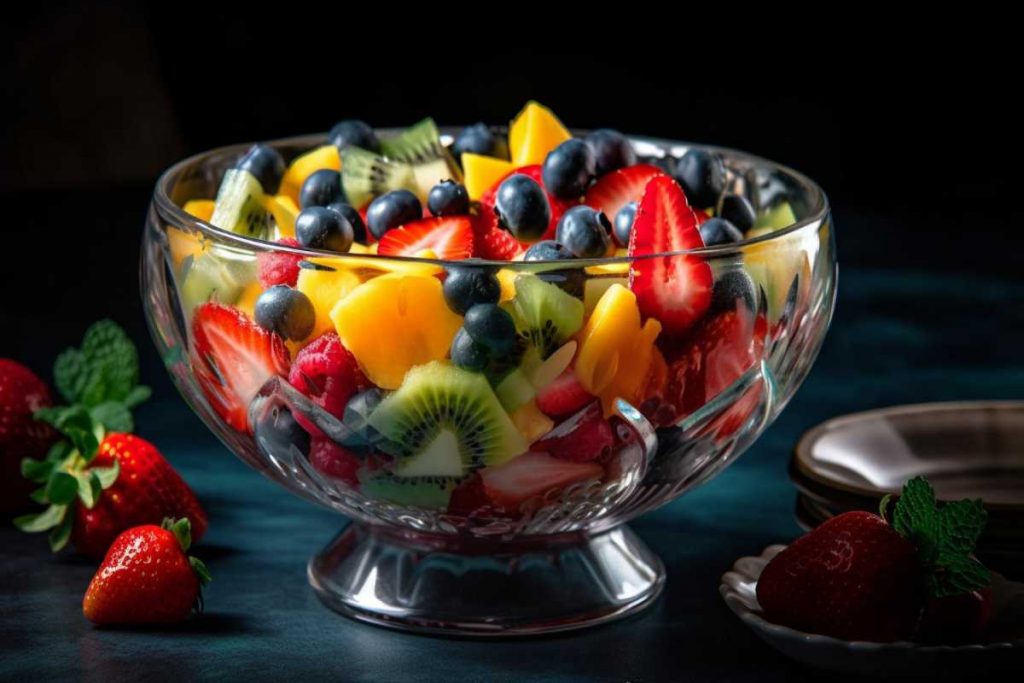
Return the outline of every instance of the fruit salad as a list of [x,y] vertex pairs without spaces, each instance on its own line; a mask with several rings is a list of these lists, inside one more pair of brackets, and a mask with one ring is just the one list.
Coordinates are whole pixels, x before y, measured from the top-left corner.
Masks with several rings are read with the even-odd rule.
[[[261,241],[258,255],[169,227],[169,257],[190,331],[190,364],[210,407],[232,430],[250,435],[263,450],[297,448],[321,476],[370,500],[439,511],[454,516],[514,516],[574,489],[615,478],[614,455],[633,436],[620,411],[628,403],[656,427],[674,426],[728,388],[762,359],[770,329],[793,299],[792,282],[807,260],[768,247],[743,252],[731,246],[788,227],[797,220],[784,192],[746,193],[718,154],[694,147],[681,156],[642,156],[624,134],[605,128],[577,138],[546,108],[532,101],[510,123],[507,136],[482,123],[444,137],[430,118],[392,135],[379,134],[362,121],[343,121],[332,128],[326,143],[287,160],[270,145],[253,145],[225,172],[215,198],[193,198],[182,205],[187,213],[219,229]],[[745,396],[717,418],[716,435],[728,439],[756,410],[756,397]],[[304,397],[303,409],[256,410],[271,379]],[[714,258],[691,251],[717,245]]]

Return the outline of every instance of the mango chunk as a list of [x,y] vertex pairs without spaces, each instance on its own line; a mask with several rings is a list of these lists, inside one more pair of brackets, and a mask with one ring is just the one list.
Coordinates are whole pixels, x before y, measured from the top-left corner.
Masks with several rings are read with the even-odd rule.
[[511,162],[491,157],[469,153],[463,153],[461,159],[463,167],[465,186],[471,200],[477,201],[502,178],[516,168]]
[[335,305],[330,316],[344,346],[353,354],[366,376],[375,384],[385,389],[398,389],[407,372],[413,367],[446,358],[454,337],[462,323],[462,318],[449,309],[444,299],[441,281],[433,276],[394,274],[374,278],[360,285]]
[[294,159],[288,167],[280,185],[279,194],[289,196],[298,206],[301,187],[307,177],[317,170],[326,169],[341,171],[341,160],[337,148],[333,145],[323,145]]
[[313,339],[335,328],[329,315],[336,304],[362,283],[361,279],[349,270],[320,270],[304,268],[300,270],[296,288],[307,296],[313,304],[316,316],[313,330],[309,338]]
[[571,134],[551,110],[534,101],[530,101],[511,123],[509,131],[509,147],[513,165],[517,167],[542,163],[549,152],[563,142],[571,138]]

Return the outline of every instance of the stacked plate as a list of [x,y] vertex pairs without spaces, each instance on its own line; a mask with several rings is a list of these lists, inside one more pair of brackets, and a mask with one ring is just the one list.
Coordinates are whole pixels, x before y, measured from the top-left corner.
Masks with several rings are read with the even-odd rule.
[[798,489],[797,518],[808,529],[844,511],[859,509],[876,511],[884,494],[898,493],[905,480],[924,474],[932,484],[940,501],[981,497],[990,516],[977,550],[983,562],[1011,578],[1024,579],[1024,401],[965,402],[910,405],[858,413],[829,420],[806,433],[796,447],[789,471]]

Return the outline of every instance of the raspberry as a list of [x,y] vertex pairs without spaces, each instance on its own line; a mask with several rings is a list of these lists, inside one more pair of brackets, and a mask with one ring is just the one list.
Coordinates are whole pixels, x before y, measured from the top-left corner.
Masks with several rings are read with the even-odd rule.
[[353,486],[358,486],[357,470],[360,466],[360,460],[354,455],[327,437],[315,436],[311,439],[309,459],[312,466],[319,472],[327,476],[341,480]]
[[340,419],[348,400],[356,393],[370,387],[370,383],[359,368],[354,357],[341,343],[337,334],[333,332],[328,332],[316,339],[299,351],[293,362],[289,375],[289,382],[327,412]]
[[[284,252],[269,251],[260,253],[257,257],[258,278],[262,286],[266,288],[276,285],[282,284],[295,287],[299,273],[299,263],[303,257],[292,253]],[[290,238],[283,238],[276,243],[291,247],[301,247],[300,243],[296,239]]]

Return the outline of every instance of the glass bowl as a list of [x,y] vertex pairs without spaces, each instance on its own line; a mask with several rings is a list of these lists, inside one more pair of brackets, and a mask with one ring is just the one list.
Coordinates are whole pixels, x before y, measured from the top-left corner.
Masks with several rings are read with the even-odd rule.
[[[320,598],[333,609],[368,622],[407,630],[476,635],[518,635],[579,628],[632,614],[655,601],[665,581],[663,564],[624,523],[711,479],[753,443],[786,405],[810,369],[826,333],[834,306],[837,271],[829,205],[820,187],[795,171],[742,152],[711,147],[725,161],[728,188],[764,208],[784,197],[798,219],[794,224],[746,242],[643,257],[544,262],[446,261],[295,249],[219,229],[183,211],[186,200],[215,197],[222,175],[248,146],[215,149],[175,164],[159,178],[147,218],[142,245],[142,295],[152,336],[183,399],[241,460],[301,497],[338,511],[354,521],[308,563],[309,580]],[[216,383],[230,385],[234,371],[197,351],[193,315],[203,303],[195,292],[251,312],[258,261],[270,252],[295,254],[319,278],[340,278],[367,294],[360,303],[318,312],[318,332],[336,327],[367,375],[386,387],[374,397],[392,403],[387,411],[368,402],[351,414],[318,399],[316,382],[288,381],[287,358],[278,362],[278,373],[245,388],[242,414],[226,412]],[[502,372],[519,369],[520,388],[496,375],[458,370],[443,357],[461,319],[445,306],[440,284],[451,267],[497,271],[505,300],[543,291],[548,313],[538,339],[533,328],[518,331],[542,350],[530,358],[511,353]],[[649,267],[709,269],[715,281],[731,277],[754,285],[714,299],[711,312],[687,331],[668,331],[640,318],[628,274]],[[556,424],[533,408],[516,408],[570,363],[599,395],[588,407]],[[694,144],[631,137],[641,160],[666,168]],[[200,259],[208,269],[228,269],[232,286],[198,287],[191,273]],[[288,159],[325,142],[322,135],[269,142]],[[432,368],[413,383],[406,368]],[[289,342],[282,354],[294,359],[300,345]],[[430,464],[414,459],[414,453],[430,452]],[[671,307],[665,292],[654,296]]]

